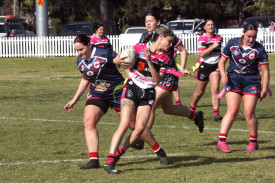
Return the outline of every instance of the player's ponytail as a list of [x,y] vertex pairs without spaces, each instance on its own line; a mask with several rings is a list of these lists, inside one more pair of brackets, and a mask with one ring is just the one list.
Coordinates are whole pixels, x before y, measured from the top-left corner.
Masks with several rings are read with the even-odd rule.
[[154,32],[152,31],[153,32],[149,32],[145,37],[142,42],[142,43],[146,43],[150,41],[149,40],[153,37]]
[[243,43],[244,35],[247,31],[254,30],[257,32],[257,26],[254,24],[248,23],[250,24],[246,24],[244,28],[242,37],[241,37],[239,42],[238,49],[240,49],[242,47]]

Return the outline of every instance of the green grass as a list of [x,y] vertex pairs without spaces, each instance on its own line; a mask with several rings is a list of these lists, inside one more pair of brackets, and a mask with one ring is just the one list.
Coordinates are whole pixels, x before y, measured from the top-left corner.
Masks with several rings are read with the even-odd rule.
[[[85,96],[77,103],[73,112],[65,114],[63,107],[74,95],[81,77],[75,62],[76,57],[59,57],[55,58],[0,58],[0,143],[0,170],[1,174],[0,182],[210,182],[275,182],[275,139],[275,115],[273,111],[275,106],[274,95],[272,98],[268,97],[257,105],[257,114],[259,121],[259,138],[260,150],[249,154],[244,151],[249,141],[249,134],[247,130],[242,108],[228,136],[228,144],[233,151],[230,155],[219,152],[215,149],[220,126],[220,122],[214,122],[212,118],[212,112],[210,88],[208,87],[205,94],[199,103],[198,110],[205,111],[205,130],[201,135],[193,123],[186,118],[165,115],[160,108],[157,112],[153,132],[160,145],[165,149],[173,164],[168,166],[161,166],[156,157],[148,145],[141,151],[129,149],[123,158],[118,163],[117,168],[122,173],[118,175],[108,175],[102,168],[95,170],[80,170],[79,165],[85,164],[88,160],[87,148],[85,142],[82,118],[85,100]],[[105,163],[105,159],[109,149],[111,138],[119,122],[119,118],[113,110],[109,110],[98,125],[100,136],[100,148],[99,152],[101,167]],[[190,105],[192,95],[195,89],[195,83],[193,78],[181,78],[180,83],[181,100],[186,106]],[[275,72],[275,54],[269,54],[270,62],[271,79],[270,88],[275,94]],[[190,71],[196,61],[197,55],[189,55],[187,67]],[[221,101],[221,114],[225,115],[226,109],[225,97]]]

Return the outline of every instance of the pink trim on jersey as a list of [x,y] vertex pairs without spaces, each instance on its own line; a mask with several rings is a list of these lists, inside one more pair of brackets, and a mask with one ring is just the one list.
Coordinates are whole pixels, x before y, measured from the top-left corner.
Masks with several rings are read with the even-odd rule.
[[110,43],[110,42],[109,38],[104,35],[103,38],[101,38],[97,37],[95,34],[90,37],[90,42],[95,45],[100,44],[105,44]]

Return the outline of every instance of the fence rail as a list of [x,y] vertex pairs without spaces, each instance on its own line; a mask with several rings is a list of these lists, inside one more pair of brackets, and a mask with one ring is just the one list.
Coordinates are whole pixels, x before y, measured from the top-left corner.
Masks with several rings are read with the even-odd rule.
[[[45,57],[68,56],[76,56],[77,54],[73,46],[73,42],[75,37],[71,36],[63,36],[61,37],[24,37],[4,38],[0,38],[0,57]],[[121,35],[110,35],[108,36],[115,51],[118,52],[137,43],[141,35],[127,35],[123,34]],[[186,34],[177,35],[183,42],[189,54],[198,54],[197,41],[200,35]],[[265,33],[264,38],[263,44],[267,52],[275,52],[275,34]],[[241,36],[241,34],[220,34],[224,39],[222,47],[227,41],[232,38]]]

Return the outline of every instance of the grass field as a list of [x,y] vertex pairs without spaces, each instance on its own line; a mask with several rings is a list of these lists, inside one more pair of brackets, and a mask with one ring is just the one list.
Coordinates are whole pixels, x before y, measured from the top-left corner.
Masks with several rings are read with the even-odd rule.
[[[212,118],[212,111],[210,91],[209,87],[200,102],[197,109],[205,112],[205,130],[201,135],[193,123],[186,118],[165,115],[160,108],[157,112],[156,119],[153,131],[158,142],[163,147],[174,164],[167,166],[161,166],[156,156],[147,144],[144,150],[137,150],[129,149],[122,159],[118,162],[117,169],[122,173],[118,175],[108,175],[102,168],[93,170],[80,170],[78,166],[84,164],[89,160],[85,142],[82,118],[85,100],[85,96],[77,103],[73,112],[65,114],[63,107],[73,96],[78,86],[80,79],[80,74],[76,67],[75,57],[60,57],[56,58],[0,58],[0,65],[0,160],[0,182],[112,182],[203,182],[207,183],[220,182],[232,182],[236,183],[251,182],[275,182],[275,112],[275,99],[268,97],[257,105],[257,114],[259,121],[259,141],[260,149],[252,154],[244,151],[248,145],[249,137],[242,108],[228,136],[228,145],[234,151],[230,154],[225,154],[215,150],[221,122],[214,122]],[[100,136],[100,163],[102,167],[109,149],[111,138],[119,123],[119,118],[113,110],[109,110],[98,125]],[[191,96],[195,89],[195,84],[193,78],[181,78],[180,83],[181,99],[183,104],[190,106]],[[269,54],[270,62],[271,79],[270,88],[275,94],[275,54]],[[196,62],[197,56],[192,54],[188,59],[188,70]],[[220,113],[224,116],[226,109],[225,97],[221,101]]]

